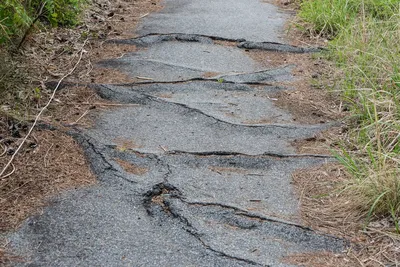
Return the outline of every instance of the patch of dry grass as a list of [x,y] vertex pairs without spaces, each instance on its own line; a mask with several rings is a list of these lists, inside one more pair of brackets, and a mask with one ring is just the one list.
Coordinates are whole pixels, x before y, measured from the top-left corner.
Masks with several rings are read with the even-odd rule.
[[[296,172],[293,176],[295,186],[300,197],[301,211],[302,219],[305,224],[317,230],[345,238],[352,242],[352,246],[346,254],[341,256],[316,254],[314,255],[296,255],[290,259],[301,263],[305,266],[366,266],[370,267],[381,266],[398,266],[400,257],[400,239],[397,235],[393,233],[393,227],[391,222],[386,220],[376,220],[366,227],[365,220],[365,213],[357,205],[354,201],[353,191],[346,190],[347,184],[353,180],[344,167],[336,163],[332,163],[321,166]],[[325,257],[326,261],[321,261]]]
[[[16,158],[12,166],[7,171],[8,175],[3,176],[0,180],[0,232],[18,227],[19,223],[32,213],[45,204],[44,199],[49,196],[53,196],[66,189],[77,188],[95,183],[95,178],[90,169],[83,154],[82,150],[76,142],[70,137],[57,130],[37,130],[31,137],[27,144]],[[0,164],[3,166],[8,159],[8,151],[13,151],[20,141],[20,138],[9,138],[2,139],[2,143],[7,152],[0,159]]]

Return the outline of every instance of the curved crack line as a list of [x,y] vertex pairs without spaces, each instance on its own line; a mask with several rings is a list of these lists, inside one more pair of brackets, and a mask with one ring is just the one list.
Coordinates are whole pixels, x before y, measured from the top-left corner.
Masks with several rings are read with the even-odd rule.
[[183,107],[197,113],[217,121],[224,124],[228,124],[233,126],[237,126],[251,128],[280,128],[293,130],[301,128],[309,129],[322,129],[326,128],[326,125],[331,125],[329,124],[308,125],[294,124],[285,124],[273,123],[261,125],[253,125],[249,124],[235,123],[223,120],[211,115],[206,113],[200,109],[189,106],[189,105],[177,102],[169,101],[159,97],[140,92],[136,92],[142,95],[147,97],[150,100],[171,104]]
[[176,150],[170,150],[172,151],[167,151],[167,154],[189,154],[199,156],[236,156],[257,157],[265,157],[263,156],[278,158],[308,158],[306,157],[315,158],[335,158],[335,157],[331,155],[317,154],[283,154],[270,152],[266,152],[262,154],[260,154],[252,155],[239,152],[223,151],[215,151],[199,152],[195,152]]
[[113,43],[126,43],[132,40],[137,40],[152,36],[170,36],[174,37],[185,36],[194,36],[212,39],[213,40],[225,41],[232,42],[244,42],[247,40],[243,39],[234,39],[216,36],[200,34],[196,34],[178,33],[149,33],[147,34],[141,35],[134,38],[120,40],[122,39],[115,39],[109,40],[106,42]]
[[[182,65],[174,64],[158,60],[151,59],[137,58],[133,58],[132,61],[139,61],[146,62],[157,63],[170,67],[180,68],[192,71],[199,72],[207,72],[211,70],[205,70],[198,68],[194,68]],[[110,59],[112,60],[107,60],[99,64],[105,64],[108,62],[110,62],[119,59]]]
[[[160,103],[164,103],[178,106],[182,107],[186,109],[190,112],[194,112],[216,121],[219,123],[230,125],[235,127],[252,128],[258,128],[271,129],[278,128],[292,130],[300,129],[321,130],[331,126],[335,126],[335,123],[320,124],[317,125],[285,124],[274,123],[262,125],[254,125],[235,123],[223,120],[209,114],[208,114],[201,110],[182,103],[169,101],[162,98],[144,93],[139,91],[134,92],[145,97],[149,100]],[[106,87],[109,90],[115,93],[123,94],[123,93],[116,91]]]
[[[208,82],[221,83],[219,80],[214,78],[193,77],[195,78],[184,79],[182,80],[162,81],[145,81],[141,82],[121,83],[116,83],[111,85],[116,86],[133,86],[137,85],[156,84],[176,84],[192,82],[197,81],[204,81]],[[222,83],[228,84],[232,84],[253,85],[273,86],[277,86],[280,82],[238,82],[228,81],[224,80]]]
[[[145,152],[133,149],[127,148],[126,151],[127,151],[148,157],[151,156],[156,156],[164,154],[167,155],[183,155],[206,156],[227,157],[236,156],[240,156],[252,158],[261,158],[265,157],[280,158],[313,158],[330,159],[334,159],[335,157],[331,155],[319,154],[285,154],[269,152],[266,152],[262,154],[248,154],[239,152],[227,151],[209,151],[199,152],[193,151],[171,150],[167,150],[160,154],[149,152]],[[113,149],[117,148],[117,145],[107,144],[105,146],[109,148]]]
[[[212,202],[188,201],[182,196],[177,199],[188,205],[210,206],[214,206],[219,207],[225,209],[229,209],[233,210],[236,215],[238,215],[246,217],[252,219],[257,219],[261,221],[265,221],[269,222],[282,224],[294,227],[310,232],[317,233],[317,232],[309,227],[296,223],[274,217],[267,216],[254,213],[248,211],[232,205],[229,205],[216,202]],[[335,236],[323,233],[324,236],[332,238],[338,240],[343,240]]]
[[[233,72],[223,73],[214,77],[208,78],[202,78],[205,80],[209,80],[221,82],[221,78],[222,79],[228,79],[247,75],[251,75],[264,74],[269,76],[267,77],[274,81],[272,82],[277,82],[274,76],[283,75],[280,73],[274,75],[274,73],[270,74],[270,72],[291,70],[295,65],[293,64],[282,65],[282,66],[278,68],[273,68],[248,72],[243,72],[237,73]],[[189,70],[189,71],[205,73],[210,71],[213,72],[213,70],[209,70],[197,68],[194,68],[182,65],[151,59],[138,58],[134,58],[130,61],[142,62],[157,63],[161,65],[173,68],[179,68]],[[113,59],[109,60],[106,60],[97,64],[107,67],[107,63],[114,65],[119,62],[118,59]],[[246,84],[255,83],[259,83],[258,81],[242,82],[236,82],[227,80],[222,82],[229,82]],[[193,77],[186,80],[196,79],[199,77]],[[150,81],[154,83],[159,83],[156,81]],[[290,71],[286,75],[291,75]]]
[[194,206],[194,205],[203,206],[214,206],[226,209],[230,209],[234,211],[236,213],[235,214],[254,219],[258,219],[258,220],[271,222],[283,224],[296,227],[305,230],[314,232],[315,231],[306,226],[302,225],[292,222],[284,220],[274,217],[267,216],[254,213],[248,211],[235,206],[214,202],[187,201],[187,200],[183,198],[179,198],[179,200],[186,204]]
[[241,216],[246,217],[252,219],[257,219],[264,222],[269,222],[283,224],[289,226],[298,228],[304,231],[311,232],[326,237],[340,241],[344,241],[348,245],[348,241],[333,235],[324,233],[319,233],[313,229],[309,227],[274,217],[267,216],[254,213],[248,211],[235,206],[220,203],[216,202],[199,202],[193,201],[195,202],[187,201],[184,197],[180,196],[179,200],[188,205],[193,205],[206,206],[204,207],[210,206],[214,206],[219,207],[225,209],[229,209],[233,210],[235,214]]
[[[246,263],[254,266],[258,266],[271,267],[268,265],[261,264],[251,260],[231,255],[219,250],[213,248],[202,239],[202,235],[199,232],[190,222],[186,217],[176,211],[172,206],[170,202],[164,199],[163,204],[170,214],[185,225],[181,228],[198,240],[206,250],[212,251],[214,253],[222,257]],[[181,194],[179,190],[173,186],[171,187],[179,192],[177,194],[173,194],[170,198],[175,198],[185,203]]]
[[243,38],[234,39],[210,35],[198,34],[176,33],[151,33],[143,35],[131,39],[119,40],[109,40],[110,43],[133,44],[146,47],[152,44],[140,43],[140,39],[148,37],[155,36],[165,36],[175,38],[171,40],[160,40],[160,42],[170,41],[191,42],[200,42],[200,40],[193,40],[189,37],[197,37],[220,41],[234,42],[238,43],[237,47],[243,49],[256,49],[261,50],[282,52],[293,53],[312,53],[319,52],[325,50],[324,48],[320,47],[302,47],[276,42],[258,42],[248,41]]
[[213,248],[202,239],[201,235],[195,227],[191,225],[187,218],[173,210],[169,205],[168,207],[174,217],[179,219],[182,223],[184,223],[186,227],[182,227],[182,229],[197,239],[202,245],[205,249],[209,250],[218,255],[226,258],[246,263],[252,265],[257,266],[270,267],[270,265],[264,265],[248,259],[241,258],[236,256],[230,255],[222,251]]
[[[83,83],[63,81],[60,86],[60,90],[65,88],[69,86],[86,86],[96,89],[97,86],[107,86],[109,85],[117,87],[123,87],[136,86],[152,84],[178,84],[199,81],[218,83],[221,83],[218,79],[198,77],[186,79],[181,80],[163,81],[144,81],[140,82],[118,83],[109,84]],[[225,84],[255,85],[266,86],[279,86],[280,82],[240,82],[226,81],[226,80],[222,82]],[[45,83],[46,87],[51,87],[56,81],[50,81]]]

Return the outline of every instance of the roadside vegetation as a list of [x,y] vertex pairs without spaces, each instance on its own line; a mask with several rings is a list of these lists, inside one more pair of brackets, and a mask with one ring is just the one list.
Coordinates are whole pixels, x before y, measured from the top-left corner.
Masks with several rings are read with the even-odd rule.
[[347,121],[349,129],[341,141],[341,151],[337,152],[338,159],[347,169],[352,178],[348,181],[341,193],[352,200],[345,205],[350,209],[354,209],[363,212],[366,224],[374,220],[386,220],[390,226],[385,230],[400,234],[400,40],[400,2],[396,0],[304,0],[300,5],[299,17],[302,21],[301,26],[303,30],[312,36],[322,37],[328,40],[328,50],[322,54],[327,59],[331,61],[336,71],[333,79],[335,83],[332,89],[341,93],[345,108],[350,111],[351,116]]
[[72,26],[78,23],[83,6],[86,0],[3,0],[0,4],[0,44],[8,42],[9,43],[24,37],[33,24],[38,20],[53,27],[60,26]]

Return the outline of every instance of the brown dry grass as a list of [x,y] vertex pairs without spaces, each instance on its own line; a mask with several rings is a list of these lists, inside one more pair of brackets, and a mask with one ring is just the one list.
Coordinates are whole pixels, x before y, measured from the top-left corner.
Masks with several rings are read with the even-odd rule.
[[115,142],[117,146],[116,149],[120,151],[133,150],[137,149],[142,148],[142,145],[138,144],[133,140],[130,140],[122,138],[118,138],[114,140],[114,144]]
[[[28,216],[44,205],[46,197],[55,195],[64,189],[77,188],[95,183],[95,178],[88,166],[82,150],[76,142],[70,137],[59,131],[41,130],[36,130],[22,152],[17,156],[14,162],[14,166],[6,172],[12,175],[0,178],[0,231],[3,231],[15,228]],[[20,138],[8,139],[2,143],[6,143],[7,151],[12,151],[19,144]],[[10,158],[4,155],[0,160],[1,167]]]
[[0,239],[0,266],[9,266],[13,263],[19,262],[23,262],[23,259],[20,257],[14,255],[9,252],[5,249],[7,244],[5,243],[7,242],[2,242],[1,237]]
[[330,155],[334,149],[339,149],[337,140],[338,136],[343,136],[343,131],[346,130],[341,127],[333,127],[329,129],[318,133],[311,137],[304,139],[295,140],[290,144],[296,148],[297,153],[302,154],[319,154]]
[[292,73],[294,80],[290,82],[284,82],[276,84],[290,88],[295,88],[295,90],[288,89],[268,96],[270,98],[275,100],[274,104],[279,107],[288,111],[292,114],[295,123],[308,124],[313,124],[324,123],[337,120],[343,118],[345,114],[341,102],[336,95],[318,85],[329,79],[330,75],[326,66],[327,62],[319,58],[313,58],[313,54],[302,54],[284,53],[255,50],[251,50],[246,52],[250,57],[266,68],[276,68],[289,65],[294,65]]
[[320,253],[308,253],[291,255],[283,259],[283,263],[293,264],[297,266],[314,267],[353,267],[358,266],[356,259],[349,258],[347,255],[329,253],[327,252],[322,252]]
[[107,40],[133,37],[134,28],[142,17],[150,12],[156,11],[162,8],[158,0],[119,0],[115,1],[101,0],[93,0],[92,4],[83,15],[84,19],[81,25],[73,29],[63,28],[48,29],[36,28],[36,32],[28,36],[21,50],[11,53],[4,47],[0,47],[0,57],[4,64],[0,64],[0,108],[5,111],[19,118],[23,119],[35,113],[32,107],[41,106],[37,102],[38,95],[47,100],[50,92],[42,89],[42,83],[51,80],[57,80],[70,70],[77,60],[84,41],[88,40],[82,60],[75,73],[66,79],[66,81],[75,81],[93,83],[109,82],[105,76],[113,76],[112,82],[125,82],[130,81],[124,74],[97,69],[95,63],[102,59],[117,58],[127,53],[136,51],[136,46],[118,45],[104,42]]
[[332,163],[321,166],[296,172],[293,176],[294,184],[300,197],[302,219],[304,223],[314,229],[348,239],[352,242],[352,246],[346,255],[337,256],[329,254],[324,255],[320,254],[310,255],[297,255],[289,259],[310,266],[341,266],[366,266],[370,267],[381,266],[398,266],[400,257],[400,238],[394,234],[390,234],[389,223],[385,224],[381,219],[371,224],[364,230],[366,214],[352,205],[351,197],[345,190],[345,184],[350,178],[342,166],[338,164]]

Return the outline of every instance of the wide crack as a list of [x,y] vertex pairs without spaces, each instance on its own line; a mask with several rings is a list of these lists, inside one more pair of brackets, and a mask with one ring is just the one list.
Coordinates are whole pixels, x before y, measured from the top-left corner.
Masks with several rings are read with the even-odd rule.
[[206,249],[214,253],[219,256],[256,266],[268,266],[250,260],[237,257],[228,254],[213,248],[204,241],[201,234],[199,232],[189,221],[189,220],[172,207],[170,200],[173,199],[178,199],[182,201],[183,197],[181,192],[176,187],[171,184],[167,183],[161,183],[154,185],[152,189],[146,192],[143,196],[143,204],[149,216],[153,217],[154,216],[161,211],[165,213],[166,215],[179,220],[183,225],[183,229],[188,233],[197,239],[202,245]]
[[[178,220],[182,225],[182,229],[197,239],[206,249],[211,251],[222,257],[225,257],[257,266],[269,266],[253,260],[242,257],[233,256],[223,251],[222,248],[218,249],[213,247],[212,242],[209,238],[215,236],[207,230],[200,231],[197,227],[196,216],[190,219],[191,208],[195,210],[200,207],[204,207],[201,211],[199,216],[200,220],[207,220],[207,217],[214,218],[219,218],[220,222],[234,228],[238,228],[244,231],[264,231],[267,229],[278,232],[272,233],[263,233],[263,235],[270,235],[274,239],[281,239],[301,245],[301,244],[311,242],[310,246],[317,246],[319,242],[323,242],[322,246],[330,247],[334,250],[339,250],[349,245],[347,242],[332,236],[326,235],[320,235],[316,233],[310,228],[276,218],[258,215],[233,206],[219,203],[193,202],[186,200],[181,191],[170,183],[158,183],[150,190],[144,194],[143,204],[148,212],[149,216],[157,218],[159,216],[160,221],[166,223],[165,219],[162,219],[161,213],[171,218]],[[189,211],[181,210],[180,205],[189,207]]]
[[[151,95],[138,91],[130,91],[130,92],[115,90],[105,85],[95,87],[99,95],[103,98],[115,101],[119,101],[125,103],[146,104],[143,99],[150,101],[161,103],[167,105],[172,105],[181,107],[188,110],[188,111],[197,113],[201,115],[209,118],[216,121],[217,123],[228,124],[233,126],[237,126],[247,128],[274,128],[287,129],[294,130],[303,127],[305,128],[320,129],[322,130],[329,126],[325,124],[313,125],[307,125],[287,124],[271,123],[263,125],[255,125],[239,123],[234,123],[218,118],[203,111],[197,108],[190,106],[186,104],[177,102],[169,101],[159,97]],[[110,94],[108,91],[113,92]]]
[[287,44],[280,43],[274,42],[255,42],[247,41],[244,39],[233,39],[207,35],[195,34],[185,34],[179,33],[161,34],[153,33],[131,39],[119,40],[111,40],[108,42],[119,44],[127,44],[139,46],[143,47],[147,47],[158,43],[175,41],[182,42],[195,42],[211,44],[215,41],[222,41],[236,43],[238,48],[247,49],[247,50],[252,49],[288,53],[313,53],[322,51],[322,48],[316,47],[300,47]]

